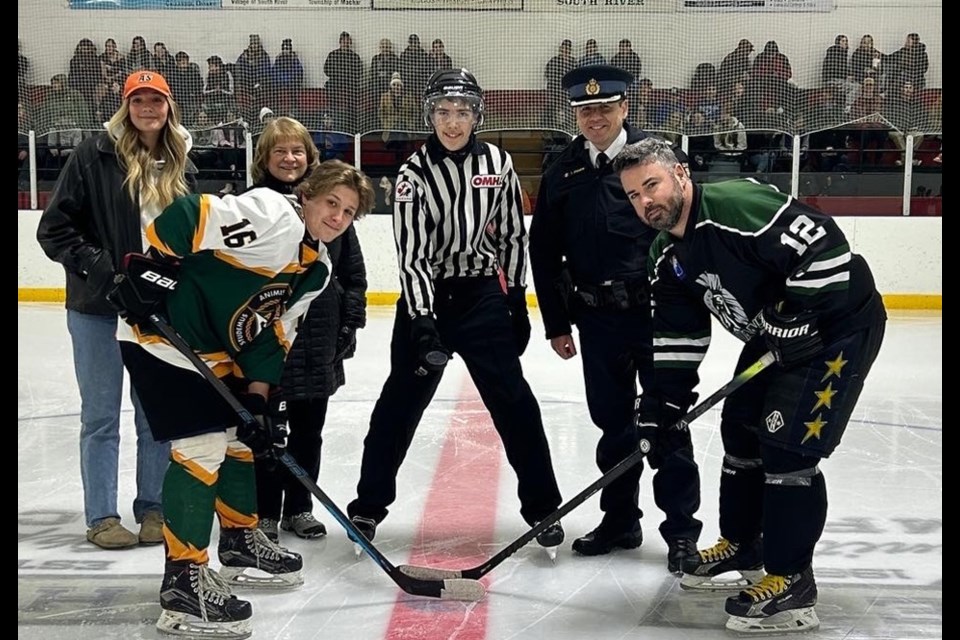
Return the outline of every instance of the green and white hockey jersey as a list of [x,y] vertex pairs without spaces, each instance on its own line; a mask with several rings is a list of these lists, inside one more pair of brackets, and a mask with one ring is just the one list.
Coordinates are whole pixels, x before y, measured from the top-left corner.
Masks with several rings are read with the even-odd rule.
[[651,246],[649,269],[653,304],[655,365],[660,389],[670,395],[687,392],[699,382],[696,371],[710,344],[711,314],[734,336],[745,342],[758,335],[758,314],[767,305],[782,303],[785,313],[815,312],[825,344],[864,328],[885,317],[883,304],[866,261],[851,250],[846,238],[833,219],[770,186],[748,179],[694,186],[694,199],[682,240],[662,231]]
[[[325,245],[307,240],[304,223],[294,199],[263,187],[235,196],[191,195],[177,198],[145,231],[151,246],[165,255],[181,259],[181,265],[177,287],[167,296],[166,309],[170,324],[209,364],[219,376],[231,374],[247,379],[279,384],[286,353],[294,339],[298,320],[329,281],[331,267]],[[156,356],[175,365],[193,369],[189,362],[157,336],[135,332],[136,340]]]

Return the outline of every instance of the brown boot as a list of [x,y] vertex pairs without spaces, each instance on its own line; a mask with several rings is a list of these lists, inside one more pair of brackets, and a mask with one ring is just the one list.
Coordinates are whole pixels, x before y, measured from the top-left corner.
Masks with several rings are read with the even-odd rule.
[[150,545],[159,544],[164,541],[163,532],[164,520],[162,514],[157,511],[148,511],[144,516],[140,524],[139,541],[140,545]]
[[87,540],[100,548],[109,550],[130,548],[138,545],[138,536],[122,526],[119,518],[111,517],[100,521],[86,532]]

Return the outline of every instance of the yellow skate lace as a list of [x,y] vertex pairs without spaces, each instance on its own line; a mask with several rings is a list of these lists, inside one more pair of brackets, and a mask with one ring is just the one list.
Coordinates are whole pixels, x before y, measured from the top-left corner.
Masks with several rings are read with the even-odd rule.
[[717,562],[730,557],[737,552],[739,545],[732,543],[721,537],[715,545],[709,548],[699,551],[702,562],[706,563]]
[[783,593],[789,586],[787,579],[783,576],[767,574],[755,585],[744,590],[743,593],[747,594],[755,602],[773,598]]

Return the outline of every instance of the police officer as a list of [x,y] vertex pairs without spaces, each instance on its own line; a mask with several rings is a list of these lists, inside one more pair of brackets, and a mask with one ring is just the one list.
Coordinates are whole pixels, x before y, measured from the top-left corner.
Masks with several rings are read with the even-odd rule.
[[[647,134],[628,125],[626,93],[634,77],[628,72],[609,65],[591,65],[572,70],[563,77],[562,86],[568,92],[580,133],[547,169],[542,180],[531,227],[530,252],[532,270],[546,335],[558,356],[566,360],[578,354],[570,325],[578,325],[587,399],[592,420],[602,431],[595,458],[604,473],[636,449],[638,439],[633,419],[638,377],[644,389],[653,377],[652,341],[646,265],[648,251],[656,232],[638,220],[609,162],[628,144],[646,138]],[[682,559],[693,552],[703,524],[693,516],[700,503],[699,476],[688,435],[686,442],[668,457],[653,456],[647,461],[657,470],[653,484],[655,503],[667,515],[659,530],[668,545],[668,570],[678,573]],[[594,530],[573,542],[573,550],[583,555],[602,555],[616,548],[633,549],[642,543],[639,479],[644,466],[641,462],[601,492],[602,521]]]
[[[423,101],[424,121],[434,132],[402,165],[395,188],[394,224],[402,293],[398,303],[391,345],[391,370],[373,411],[364,448],[357,498],[347,506],[353,523],[370,541],[396,495],[396,476],[423,413],[437,389],[449,353],[461,356],[504,444],[506,456],[517,475],[522,516],[531,526],[555,510],[561,500],[538,405],[522,373],[520,358],[531,336],[525,296],[526,256],[526,231],[522,221],[520,184],[509,154],[497,146],[476,140],[475,130],[482,122],[485,100],[474,76],[463,68],[436,71],[428,82]],[[563,541],[563,529],[558,521],[536,538],[543,547],[555,547]]]

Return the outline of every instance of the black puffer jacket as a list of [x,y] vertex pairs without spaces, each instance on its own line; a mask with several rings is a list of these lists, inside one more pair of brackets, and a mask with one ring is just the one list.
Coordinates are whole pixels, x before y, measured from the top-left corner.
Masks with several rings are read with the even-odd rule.
[[[296,338],[287,357],[281,383],[286,399],[306,399],[332,396],[345,381],[343,359],[336,359],[337,341],[342,326],[356,330],[366,325],[366,294],[367,284],[365,266],[357,234],[352,224],[346,232],[327,246],[332,266],[331,282],[313,302],[300,324]],[[254,187],[267,187],[283,193],[291,193],[296,185],[277,181],[271,174],[267,173],[265,179]],[[352,357],[354,351],[350,350],[344,357]]]
[[[51,259],[62,264],[66,272],[66,308],[83,313],[110,316],[117,312],[104,298],[112,283],[112,276],[128,252],[143,252],[139,203],[134,201],[123,183],[126,175],[119,162],[112,138],[105,132],[97,136],[83,140],[69,157],[39,222],[37,238],[45,254]],[[196,169],[188,159],[186,179],[191,192],[196,190]],[[183,133],[190,144],[189,134],[183,129]]]

